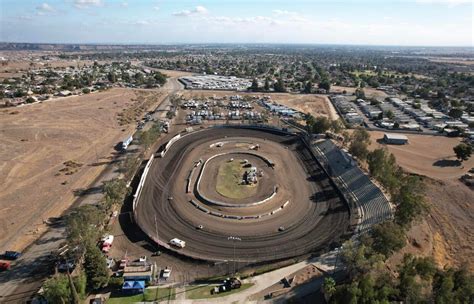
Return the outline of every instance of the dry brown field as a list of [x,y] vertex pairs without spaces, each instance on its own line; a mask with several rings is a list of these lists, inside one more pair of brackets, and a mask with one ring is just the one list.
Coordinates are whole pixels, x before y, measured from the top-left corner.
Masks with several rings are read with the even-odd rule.
[[192,75],[194,73],[189,72],[173,70],[156,69],[159,71],[169,77],[180,77]]
[[[387,97],[388,95],[384,92],[373,88],[369,88],[365,87],[367,88],[363,88],[364,92],[367,97],[375,98],[379,98],[383,99]],[[340,94],[342,94],[344,90],[348,93],[352,94],[353,93],[354,93],[357,88],[353,87],[336,86],[332,86],[331,89],[331,93]]]
[[[48,67],[55,68],[76,67],[80,67],[92,65],[94,61],[88,60],[67,60],[45,61],[34,61],[21,60],[17,61],[9,61],[4,64],[0,65],[0,73],[17,73],[21,71],[28,71],[28,70],[44,68]],[[100,62],[98,63],[102,64],[105,62]]]
[[[114,146],[133,131],[134,125],[120,126],[116,116],[125,108],[131,106],[136,95],[134,91],[126,89],[113,89],[105,92],[57,99],[38,104],[15,108],[3,109],[0,113],[0,247],[20,250],[43,231],[42,220],[59,215],[74,202],[74,190],[86,188],[99,175],[115,154]],[[68,161],[74,161],[68,166],[64,165]]]
[[404,253],[427,256],[432,256],[439,267],[467,267],[474,271],[474,263],[472,259],[474,252],[474,240],[472,232],[474,228],[474,191],[459,181],[459,177],[465,173],[474,166],[474,157],[460,165],[456,162],[453,147],[460,143],[460,139],[437,136],[413,135],[407,135],[410,144],[401,146],[380,144],[377,140],[383,138],[383,132],[370,131],[372,142],[370,149],[374,149],[383,146],[387,147],[389,151],[395,155],[398,164],[406,171],[428,177],[425,181],[425,197],[429,207],[429,212],[423,221],[415,223],[408,233],[408,242],[406,247],[391,258],[390,265],[395,265],[401,262]]
[[389,151],[395,155],[398,164],[408,172],[414,173],[436,179],[448,179],[457,178],[467,172],[470,168],[474,167],[474,157],[460,165],[456,162],[456,158],[452,148],[462,141],[458,138],[451,138],[440,136],[433,136],[410,134],[405,134],[409,140],[409,144],[405,145],[387,145],[376,142],[383,138],[384,132],[378,131],[370,131],[371,139],[372,142],[370,148],[374,149],[382,146],[387,147]]
[[453,58],[435,57],[431,57],[427,59],[430,61],[440,63],[446,63],[460,65],[466,65],[471,66],[469,65],[474,65],[474,61],[473,59]]

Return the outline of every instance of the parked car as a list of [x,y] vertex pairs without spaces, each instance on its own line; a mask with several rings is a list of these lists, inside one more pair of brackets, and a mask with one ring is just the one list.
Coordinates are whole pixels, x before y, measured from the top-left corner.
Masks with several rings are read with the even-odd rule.
[[5,260],[6,259],[11,260],[15,260],[19,258],[20,256],[21,258],[21,254],[20,252],[12,251],[6,251],[3,256]]
[[2,271],[9,270],[11,265],[10,262],[4,261],[0,261],[0,271]]
[[64,260],[60,262],[59,262],[57,267],[59,272],[71,272],[74,270],[75,266],[75,264],[73,260]]

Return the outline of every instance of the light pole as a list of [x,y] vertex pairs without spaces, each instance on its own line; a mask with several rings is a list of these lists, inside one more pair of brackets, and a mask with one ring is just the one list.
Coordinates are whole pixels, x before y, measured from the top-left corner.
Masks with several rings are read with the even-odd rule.
[[155,227],[156,239],[157,247],[157,251],[159,248],[159,235],[158,233],[157,218],[155,213],[154,219]]
[[[159,238],[158,233],[157,220],[156,215],[155,213],[154,219],[155,225],[155,229],[157,241],[157,246],[159,249]],[[161,268],[158,273],[157,280],[157,285],[155,299],[159,302],[158,298],[159,290],[159,284]],[[155,271],[156,269],[156,262],[155,264]]]
[[233,274],[235,278],[236,268],[235,251],[235,241],[241,241],[241,238],[233,236],[229,236],[228,239],[228,240],[232,240],[233,244]]

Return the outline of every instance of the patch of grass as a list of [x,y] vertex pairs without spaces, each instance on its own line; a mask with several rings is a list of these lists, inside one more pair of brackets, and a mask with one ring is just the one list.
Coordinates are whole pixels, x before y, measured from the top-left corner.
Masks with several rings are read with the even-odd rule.
[[[150,288],[146,289],[144,294],[130,295],[123,294],[120,292],[113,292],[110,298],[106,303],[115,304],[129,304],[138,302],[149,301],[156,301],[156,288]],[[158,295],[158,301],[162,301],[175,300],[176,296],[175,289],[167,287],[165,288],[159,288]]]
[[246,284],[242,284],[241,288],[232,290],[230,291],[217,294],[211,295],[210,291],[216,286],[219,286],[217,285],[208,285],[194,286],[190,286],[186,287],[186,298],[189,299],[198,299],[215,298],[222,297],[236,293],[240,292],[253,286],[253,283],[244,283]]
[[218,170],[218,174],[216,186],[216,191],[220,194],[226,197],[233,199],[242,199],[247,198],[255,194],[257,189],[254,185],[242,185],[241,183],[245,170],[245,169],[241,163],[243,161],[235,158],[232,162],[228,161],[220,165]]

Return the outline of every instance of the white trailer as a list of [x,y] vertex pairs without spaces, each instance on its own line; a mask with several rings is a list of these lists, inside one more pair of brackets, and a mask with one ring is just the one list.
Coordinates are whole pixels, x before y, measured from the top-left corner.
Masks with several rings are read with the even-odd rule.
[[133,136],[131,134],[128,138],[123,141],[122,142],[122,149],[125,150],[127,149],[130,144],[133,140]]

